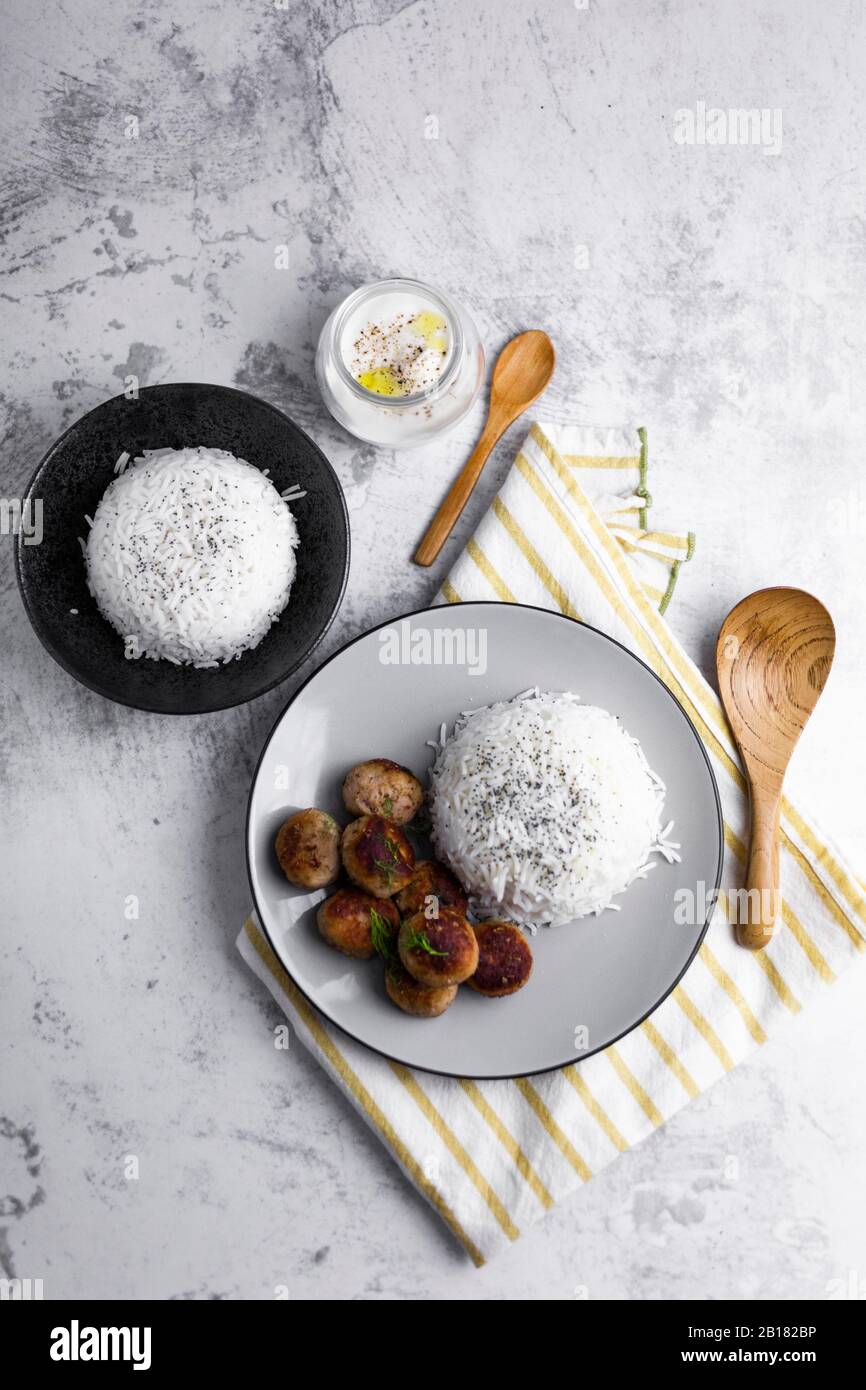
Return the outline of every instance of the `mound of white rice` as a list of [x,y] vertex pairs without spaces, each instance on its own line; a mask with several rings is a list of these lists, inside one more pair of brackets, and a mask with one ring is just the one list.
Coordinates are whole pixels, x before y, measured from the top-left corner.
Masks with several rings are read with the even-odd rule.
[[117,463],[118,478],[108,486],[98,505],[84,548],[89,587],[103,615],[126,640],[126,654],[203,667],[217,666],[256,646],[288,603],[296,566],[297,527],[288,505],[262,471],[224,451],[203,448],[149,450],[129,464],[124,454]]
[[680,859],[668,838],[673,822],[661,827],[665,787],[649,767],[640,746],[607,710],[581,704],[573,693],[553,694],[535,691],[461,715],[450,738],[443,725],[431,775],[430,806],[434,850],[458,876],[480,916],[503,916],[525,926],[558,925],[614,905],[612,899],[653,866],[649,856],[657,851],[670,862]]

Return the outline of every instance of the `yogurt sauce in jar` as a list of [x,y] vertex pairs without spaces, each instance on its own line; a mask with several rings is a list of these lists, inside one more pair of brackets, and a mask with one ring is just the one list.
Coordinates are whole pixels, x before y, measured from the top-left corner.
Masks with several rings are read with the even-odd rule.
[[452,427],[463,417],[477,398],[483,379],[484,355],[471,317],[443,294],[416,281],[396,279],[375,283],[354,292],[335,309],[321,332],[316,361],[317,376],[325,403],[338,421],[355,436],[372,443],[395,447],[412,447]]

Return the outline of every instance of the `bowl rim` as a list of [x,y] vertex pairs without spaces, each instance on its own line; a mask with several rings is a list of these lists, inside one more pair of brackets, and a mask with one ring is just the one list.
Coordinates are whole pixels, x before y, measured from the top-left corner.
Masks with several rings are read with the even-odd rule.
[[[235,387],[216,383],[181,381],[151,384],[140,388],[138,394],[171,393],[181,390],[212,391],[245,398],[270,411],[297,432],[332,476],[340,506],[345,553],[339,590],[328,618],[318,635],[281,675],[247,696],[217,702],[195,710],[161,708],[151,703],[134,700],[112,692],[81,673],[47,635],[38,612],[32,605],[23,566],[24,534],[19,530],[14,550],[14,563],[17,586],[27,618],[42,647],[63,670],[81,685],[111,702],[149,714],[172,716],[190,716],[214,713],[246,704],[268,693],[289,678],[315,651],[333,624],[342,604],[349,577],[351,557],[351,532],[347,505],[342,484],[331,462],[311,436],[284,411],[261,396]],[[126,398],[123,392],[99,402],[74,420],[49,446],[39,461],[22,494],[22,506],[33,497],[39,479],[65,441],[93,414],[113,402]]]
[[[313,670],[293,693],[275,719],[258,755],[249,788],[244,829],[247,879],[252,901],[252,912],[267,943],[292,985],[317,1014],[343,1035],[375,1055],[428,1074],[462,1080],[491,1081],[547,1075],[570,1065],[575,1066],[614,1045],[641,1026],[672,994],[693,964],[708,932],[714,914],[724,868],[724,814],[717,780],[709,753],[693,720],[670,686],[639,655],[617,639],[591,624],[558,611],[527,603],[504,604],[498,599],[481,599],[443,605],[432,604],[384,619],[350,638]],[[665,692],[682,716],[703,757],[714,798],[718,828],[718,854],[714,888],[703,925],[688,957],[676,977],[643,1015],[610,1040],[553,1064],[505,1075],[463,1071],[450,1072],[414,1062],[410,1064],[352,1032],[327,1012],[320,1002],[305,991],[292,974],[265,921],[256,891],[251,852],[252,805],[259,774],[268,749],[284,717],[315,677],[349,648],[377,631],[409,618],[459,610],[468,607],[490,607],[494,605],[530,610],[590,630],[624,652],[648,673]]]

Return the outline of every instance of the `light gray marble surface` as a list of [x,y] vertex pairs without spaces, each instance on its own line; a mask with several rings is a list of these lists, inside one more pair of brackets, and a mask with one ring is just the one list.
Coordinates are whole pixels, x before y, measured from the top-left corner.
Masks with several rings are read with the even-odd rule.
[[[237,384],[285,407],[327,451],[345,486],[355,541],[349,591],[326,651],[375,621],[425,602],[509,467],[517,431],[501,444],[439,567],[425,574],[408,563],[413,544],[478,431],[481,408],[452,436],[415,454],[382,453],[350,440],[322,411],[311,370],[315,340],[329,309],[350,287],[391,272],[420,276],[469,302],[491,353],[520,327],[546,327],[560,351],[551,406],[587,421],[648,426],[657,517],[692,524],[699,542],[670,615],[672,627],[708,672],[718,622],[739,596],[766,583],[791,582],[818,591],[835,615],[840,645],[832,679],[797,761],[796,776],[854,861],[866,866],[864,550],[866,546],[863,362],[866,358],[866,128],[861,120],[866,14],[848,0],[589,0],[400,0],[176,1],[6,0],[2,120],[2,493],[20,492],[45,447],[67,423],[138,375],[143,383],[196,379]],[[164,719],[113,706],[74,684],[45,654],[27,625],[14,584],[11,540],[2,536],[2,1097],[0,1137],[0,1267],[44,1282],[45,1296],[268,1298],[281,1283],[297,1298],[569,1298],[580,1284],[595,1298],[825,1297],[829,1279],[866,1278],[864,974],[856,969],[749,1061],[481,1271],[477,1273],[304,1051],[274,1051],[275,1006],[237,960],[232,943],[247,906],[242,829],[249,778],[262,741],[292,684],[244,708],[195,719]],[[700,104],[781,111],[783,148],[677,143],[677,112]],[[722,1180],[725,1155],[740,1157],[740,1182]],[[124,920],[127,895],[140,897],[140,920]],[[125,1155],[139,1156],[139,1181],[124,1178]],[[289,246],[289,270],[273,268],[279,245]]]

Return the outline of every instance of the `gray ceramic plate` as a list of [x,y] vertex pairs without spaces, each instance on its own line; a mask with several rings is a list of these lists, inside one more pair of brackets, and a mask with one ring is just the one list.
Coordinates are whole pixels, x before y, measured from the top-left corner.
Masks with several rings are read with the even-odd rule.
[[[699,947],[707,926],[703,910],[686,926],[675,920],[677,889],[712,893],[720,881],[723,847],[721,810],[714,775],[693,725],[671,693],[638,658],[599,631],[543,609],[495,603],[474,603],[424,610],[373,629],[338,652],[307,681],[281,715],[263,751],[251,790],[247,827],[248,868],[258,915],[273,947],[296,984],[324,1016],[363,1044],[407,1065],[445,1074],[481,1079],[524,1075],[556,1068],[602,1049],[640,1023],[673,989]],[[273,842],[278,825],[292,810],[315,805],[348,822],[340,797],[341,781],[352,764],[381,755],[411,767],[424,780],[433,755],[426,742],[463,710],[510,697],[534,685],[550,691],[571,690],[618,715],[667,785],[666,806],[682,848],[682,864],[660,865],[618,899],[621,909],[538,932],[533,941],[534,972],[523,991],[503,999],[486,999],[465,987],[442,1018],[422,1021],[404,1015],[386,998],[379,961],[355,962],[337,954],[320,939],[314,921],[315,906],[325,894],[304,896],[287,883],[274,859]],[[474,675],[467,664],[384,664],[381,658],[405,632],[419,645],[432,640],[437,629],[466,635],[468,657],[479,657],[470,634],[485,634],[486,671]]]

